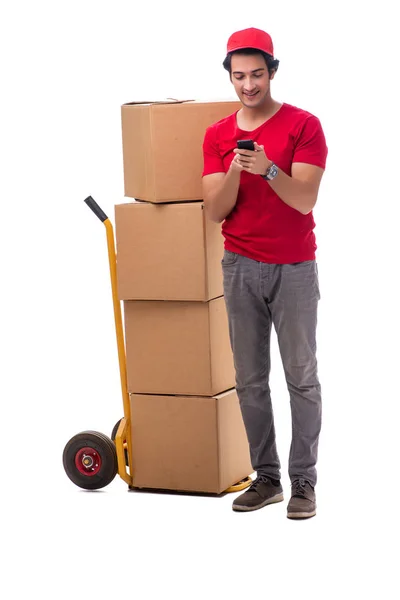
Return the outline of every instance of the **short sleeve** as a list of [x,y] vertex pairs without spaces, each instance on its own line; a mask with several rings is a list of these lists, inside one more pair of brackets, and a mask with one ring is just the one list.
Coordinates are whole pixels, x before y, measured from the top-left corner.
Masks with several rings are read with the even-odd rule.
[[216,138],[216,128],[212,126],[206,129],[206,131],[203,143],[203,171],[202,176],[220,172],[225,173],[225,170],[222,158],[220,154]]
[[314,165],[325,169],[328,150],[324,133],[320,122],[318,118],[314,116],[309,116],[306,120],[295,139],[293,163],[305,163]]

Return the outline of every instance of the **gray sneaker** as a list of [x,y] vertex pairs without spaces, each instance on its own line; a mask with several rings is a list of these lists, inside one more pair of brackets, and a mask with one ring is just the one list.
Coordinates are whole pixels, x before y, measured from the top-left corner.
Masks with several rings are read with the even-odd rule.
[[269,504],[283,501],[283,490],[279,481],[273,480],[266,476],[260,475],[255,480],[246,492],[237,497],[234,501],[232,507],[234,511],[250,511],[259,509]]
[[300,479],[292,483],[292,495],[287,508],[287,517],[292,519],[301,518],[308,518],[316,515],[316,498],[314,489],[309,482],[303,479]]

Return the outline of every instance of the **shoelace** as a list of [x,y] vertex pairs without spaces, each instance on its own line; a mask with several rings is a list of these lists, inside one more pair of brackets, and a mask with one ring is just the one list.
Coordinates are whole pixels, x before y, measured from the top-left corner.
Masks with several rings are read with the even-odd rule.
[[267,483],[269,482],[269,478],[263,475],[259,475],[254,481],[250,487],[249,490],[257,490],[258,485],[262,482],[263,483]]
[[295,496],[303,498],[306,496],[306,483],[304,479],[300,479],[295,483],[294,494]]

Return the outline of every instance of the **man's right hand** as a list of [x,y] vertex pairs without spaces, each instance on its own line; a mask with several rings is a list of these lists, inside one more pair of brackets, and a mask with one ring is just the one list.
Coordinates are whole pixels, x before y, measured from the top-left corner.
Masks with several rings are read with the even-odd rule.
[[235,172],[240,172],[244,170],[242,165],[239,161],[240,156],[239,154],[235,154],[235,156],[230,165],[229,169]]

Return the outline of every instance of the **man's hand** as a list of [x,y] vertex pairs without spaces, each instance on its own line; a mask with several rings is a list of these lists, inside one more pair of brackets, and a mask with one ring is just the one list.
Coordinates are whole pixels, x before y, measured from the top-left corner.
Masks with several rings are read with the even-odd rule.
[[254,143],[255,151],[238,149],[234,149],[235,157],[232,163],[235,162],[244,170],[252,174],[260,175],[264,175],[272,163],[265,154],[264,146],[260,146],[256,143]]
[[243,169],[243,167],[239,160],[240,158],[240,156],[236,155],[235,156],[232,161],[229,169],[235,172],[239,172],[240,173]]

